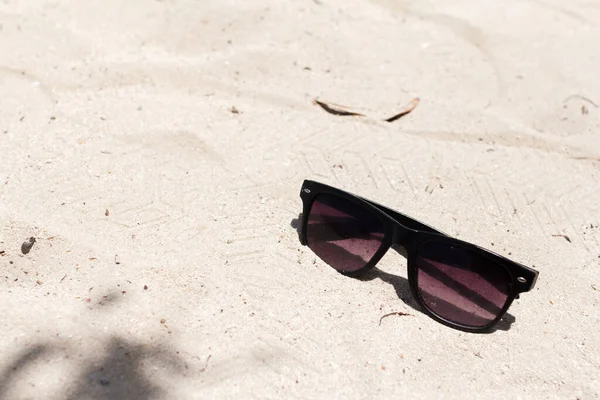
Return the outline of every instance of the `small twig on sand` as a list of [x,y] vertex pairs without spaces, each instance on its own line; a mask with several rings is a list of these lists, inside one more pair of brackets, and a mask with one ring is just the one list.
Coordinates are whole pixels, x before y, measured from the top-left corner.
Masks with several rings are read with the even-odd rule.
[[553,234],[552,237],[561,237],[568,241],[570,243],[571,243],[571,239],[566,235],[562,234]]
[[381,317],[379,321],[379,326],[380,326],[383,319],[389,316],[395,315],[402,316],[413,316],[414,318],[414,315],[402,312],[393,312],[386,314]]
[[[348,107],[331,103],[327,103],[314,99],[313,104],[319,105],[322,109],[331,114],[339,116],[358,116],[363,117],[366,115],[359,113],[355,112],[346,110]],[[405,106],[400,112],[391,117],[384,120],[386,122],[393,122],[403,117],[413,111],[417,107],[420,102],[420,98],[415,97],[408,103]]]
[[209,360],[211,359],[212,355],[209,355],[206,360],[205,365],[205,367],[200,370],[200,372],[204,372],[206,369],[208,365]]
[[599,107],[595,102],[590,99],[586,97],[581,95],[575,94],[576,95],[571,95],[566,98],[563,102],[566,102],[574,98],[578,98],[582,100],[587,102],[597,108]]
[[313,102],[314,104],[319,105],[322,109],[331,114],[341,116],[363,116],[365,115],[359,113],[343,110],[344,106],[338,105],[328,104],[315,99]]
[[420,103],[420,99],[417,97],[413,99],[402,109],[402,111],[395,115],[385,120],[387,122],[393,122],[399,119],[413,111],[418,105]]

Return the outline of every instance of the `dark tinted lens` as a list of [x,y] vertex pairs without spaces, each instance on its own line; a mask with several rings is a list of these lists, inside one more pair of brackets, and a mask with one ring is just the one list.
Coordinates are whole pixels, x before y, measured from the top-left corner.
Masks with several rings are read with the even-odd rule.
[[418,270],[418,288],[422,299],[426,306],[436,314],[450,321],[472,327],[483,327],[495,319],[500,313],[506,303],[510,290],[511,278],[507,270],[489,258],[464,248],[441,242],[430,241],[423,244],[419,249],[416,261]]
[[384,229],[382,221],[368,209],[338,196],[326,194],[322,194],[317,196],[310,210],[307,231],[308,246],[324,261],[334,268],[340,271],[355,271],[365,266],[381,246],[384,235]]

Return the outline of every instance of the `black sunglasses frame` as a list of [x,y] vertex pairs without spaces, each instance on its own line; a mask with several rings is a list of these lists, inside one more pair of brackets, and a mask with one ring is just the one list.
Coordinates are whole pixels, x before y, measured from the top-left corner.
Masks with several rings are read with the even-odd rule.
[[[367,209],[383,223],[384,229],[384,235],[381,246],[371,259],[363,268],[353,271],[337,271],[344,275],[351,276],[360,276],[375,266],[389,249],[393,245],[399,245],[406,248],[409,286],[414,297],[424,312],[433,319],[447,326],[463,331],[476,333],[487,332],[502,319],[514,300],[521,293],[530,291],[535,285],[538,275],[538,271],[508,259],[500,255],[478,246],[449,236],[417,220],[367,199],[315,181],[305,180],[301,189],[300,196],[303,202],[303,210],[300,234],[301,245],[308,245],[307,230],[308,220],[313,203],[319,194],[327,194],[337,196]],[[505,304],[497,317],[486,325],[481,327],[466,326],[443,318],[427,307],[420,294],[418,289],[416,260],[420,246],[429,241],[441,242],[466,249],[489,259],[506,270],[511,277],[510,290]]]

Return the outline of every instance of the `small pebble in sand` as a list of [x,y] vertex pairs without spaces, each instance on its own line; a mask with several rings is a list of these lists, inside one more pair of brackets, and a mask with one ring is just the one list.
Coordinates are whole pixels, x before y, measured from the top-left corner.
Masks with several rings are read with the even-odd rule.
[[37,240],[33,237],[30,237],[30,238],[22,243],[21,250],[23,254],[28,254],[36,241]]

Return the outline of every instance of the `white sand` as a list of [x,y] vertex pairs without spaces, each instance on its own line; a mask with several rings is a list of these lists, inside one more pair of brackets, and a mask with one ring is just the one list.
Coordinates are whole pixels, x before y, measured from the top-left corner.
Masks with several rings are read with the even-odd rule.
[[[241,398],[597,398],[600,391],[600,52],[600,4],[592,1],[432,1],[352,0],[238,1],[146,0],[30,1],[6,0],[0,3],[0,247],[0,399]],[[537,287],[512,305],[512,327],[486,335],[467,334],[442,326],[407,304],[406,260],[391,251],[382,261],[380,278],[363,281],[340,276],[299,243],[292,222],[301,210],[299,191],[303,178],[316,179],[368,197],[541,271]],[[352,107],[370,118],[336,117],[311,104],[314,97]],[[381,122],[418,95],[422,101],[413,113],[391,124]],[[28,255],[21,255],[20,244],[32,235],[38,240]],[[388,317],[379,325],[380,316],[393,311],[408,312],[415,317]]]

